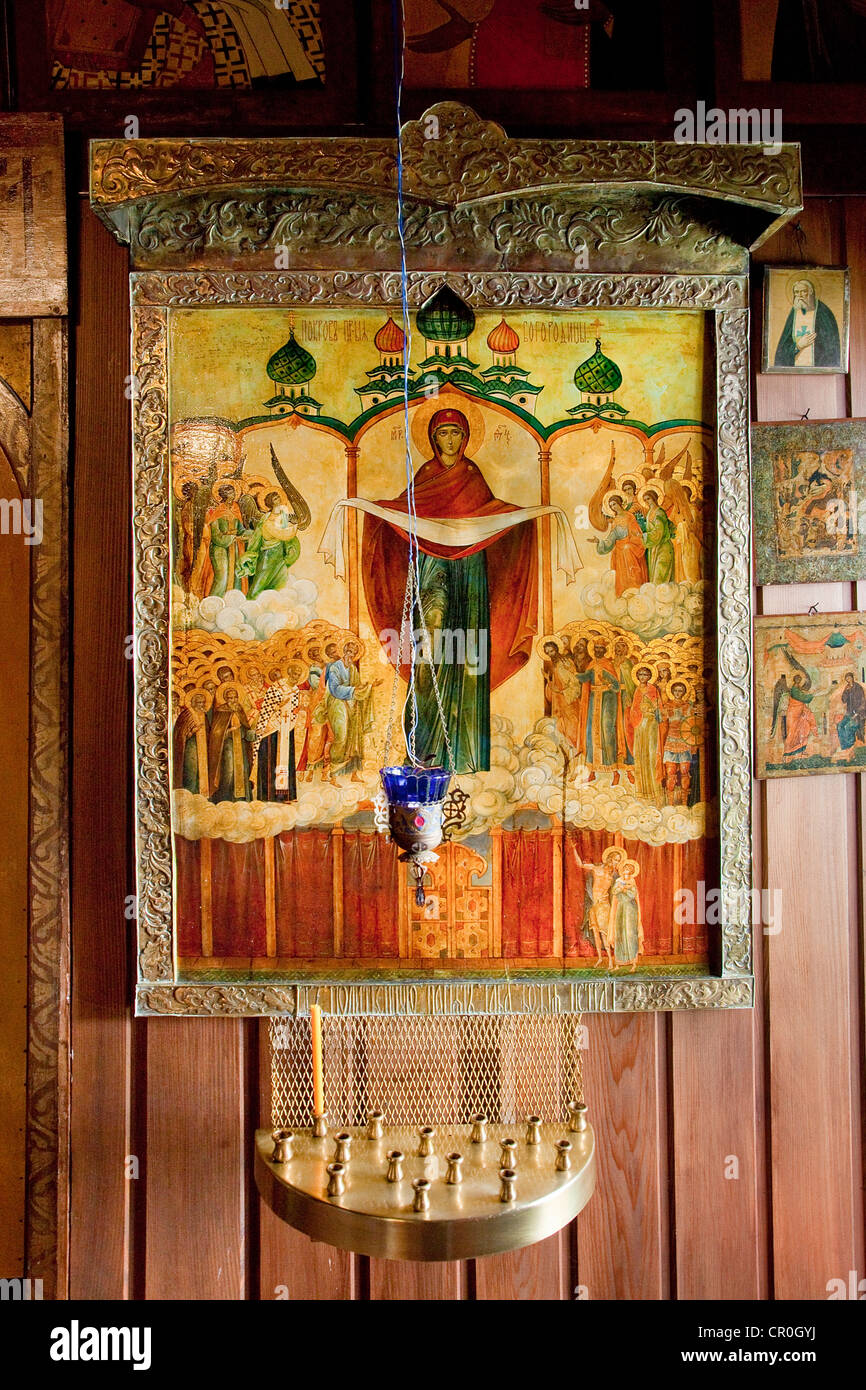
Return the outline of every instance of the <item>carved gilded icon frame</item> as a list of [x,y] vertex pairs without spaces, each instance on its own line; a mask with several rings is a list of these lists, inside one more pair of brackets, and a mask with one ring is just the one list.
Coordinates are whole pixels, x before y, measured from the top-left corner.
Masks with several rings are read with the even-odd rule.
[[[748,251],[800,206],[799,152],[789,145],[772,156],[753,146],[717,147],[565,141],[515,141],[455,103],[444,103],[404,129],[409,303],[416,309],[446,281],[467,304],[478,307],[700,309],[714,322],[718,508],[716,529],[719,837],[721,907],[715,973],[695,977],[509,978],[432,981],[430,973],[359,983],[307,980],[192,981],[178,977],[173,937],[168,750],[168,318],[173,309],[223,305],[398,306],[394,141],[341,140],[94,142],[90,196],[98,213],[133,250],[134,493],[139,977],[135,1007],[141,1014],[272,1015],[305,1013],[315,998],[334,1013],[622,1011],[750,1006],[753,996],[751,940],[751,604],[748,436]],[[291,269],[273,270],[276,241],[290,253]]]

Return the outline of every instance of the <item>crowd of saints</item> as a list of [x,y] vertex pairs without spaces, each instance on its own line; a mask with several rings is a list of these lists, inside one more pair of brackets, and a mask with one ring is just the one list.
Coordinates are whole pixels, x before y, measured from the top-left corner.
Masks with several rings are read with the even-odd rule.
[[613,785],[625,785],[654,806],[692,806],[708,799],[707,766],[709,711],[707,693],[710,676],[704,669],[704,645],[701,639],[678,634],[644,643],[634,635],[601,623],[578,622],[542,642],[546,710],[554,719],[569,748],[574,769],[585,768],[587,784],[604,773]]
[[[702,475],[688,444],[667,462],[663,442],[656,457],[638,474],[625,473],[614,481],[615,450],[612,445],[610,463],[588,507],[590,524],[604,535],[588,537],[600,555],[609,555],[617,596],[645,584],[696,583],[706,575],[704,521],[707,512]],[[701,451],[710,454],[702,442]]]
[[173,786],[215,801],[291,801],[297,799],[298,782],[318,779],[336,784],[338,778],[361,781],[367,739],[373,728],[373,692],[380,681],[361,678],[362,643],[326,626],[303,644],[298,640],[277,654],[239,658],[226,653],[185,651],[173,684]]

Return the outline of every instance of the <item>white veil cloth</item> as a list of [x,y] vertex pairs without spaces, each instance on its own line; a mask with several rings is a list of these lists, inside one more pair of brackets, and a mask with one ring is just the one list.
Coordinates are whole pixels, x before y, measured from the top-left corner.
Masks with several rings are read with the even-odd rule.
[[[492,515],[460,518],[412,518],[412,528],[419,541],[461,549],[487,540],[516,526],[546,516],[555,518],[557,525],[557,567],[565,573],[567,583],[572,583],[582,565],[568,518],[561,508],[551,505],[540,505]],[[347,510],[352,509],[378,518],[407,533],[410,520],[407,513],[360,498],[342,499],[334,505],[318,548],[326,563],[334,565],[336,577],[345,578],[345,521]]]

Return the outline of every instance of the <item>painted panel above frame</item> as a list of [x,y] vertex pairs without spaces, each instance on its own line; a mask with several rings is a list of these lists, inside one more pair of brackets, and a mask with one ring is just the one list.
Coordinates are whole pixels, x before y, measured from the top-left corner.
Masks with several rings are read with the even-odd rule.
[[[798,151],[513,140],[460,106],[440,105],[438,139],[422,141],[423,118],[405,130],[411,339],[403,335],[396,256],[393,141],[94,142],[92,194],[97,211],[132,246],[134,319],[138,822],[141,1012],[276,1013],[305,1009],[318,988],[352,1012],[562,1008],[576,989],[586,1010],[748,1006],[751,1001],[750,719],[747,249],[798,207]],[[470,820],[430,874],[427,908],[415,911],[389,842],[374,833],[371,813],[392,680],[405,468],[403,354],[409,355],[411,446],[431,601],[438,589],[443,631],[488,637],[489,663],[476,662],[470,718],[464,659],[448,716]],[[320,199],[316,218],[291,220],[299,189]],[[374,221],[358,223],[359,183],[381,202]],[[438,427],[457,429],[459,456],[447,464]],[[673,224],[662,211],[674,195],[685,222]],[[480,534],[481,517],[496,514],[503,526]],[[608,195],[620,186],[625,203],[613,213]],[[448,526],[474,538],[455,547]]]

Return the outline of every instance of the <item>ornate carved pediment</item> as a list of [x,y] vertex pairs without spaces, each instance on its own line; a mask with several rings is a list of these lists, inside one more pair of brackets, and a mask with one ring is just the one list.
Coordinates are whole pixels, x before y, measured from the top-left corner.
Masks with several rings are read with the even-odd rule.
[[[609,271],[683,269],[684,260],[698,272],[743,273],[747,251],[801,207],[799,149],[790,144],[769,155],[760,146],[510,138],[501,126],[454,102],[441,102],[404,127],[401,140],[407,257],[413,267],[456,269],[467,264],[497,268]],[[121,240],[129,242],[136,268],[218,264],[271,269],[297,265],[382,267],[398,255],[397,210],[397,141],[349,137],[251,140],[99,140],[91,145],[91,199],[97,212]]]

